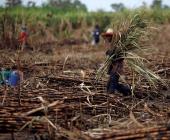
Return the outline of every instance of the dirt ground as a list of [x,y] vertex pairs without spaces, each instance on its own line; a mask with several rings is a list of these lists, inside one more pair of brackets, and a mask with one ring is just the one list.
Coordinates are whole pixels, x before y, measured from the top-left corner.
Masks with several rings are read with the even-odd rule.
[[[21,106],[18,106],[18,94],[11,89],[8,88],[4,104],[0,109],[0,140],[7,140],[14,139],[18,140],[45,139],[107,139],[111,138],[124,139],[128,139],[132,138],[137,139],[152,138],[150,139],[158,138],[157,131],[166,132],[161,135],[160,139],[164,138],[170,138],[170,134],[169,129],[165,129],[170,123],[170,80],[170,49],[169,45],[170,35],[170,25],[160,27],[160,30],[150,42],[149,51],[144,55],[149,61],[148,67],[167,81],[168,88],[158,84],[156,90],[149,86],[147,81],[141,77],[134,82],[136,86],[133,96],[124,97],[119,93],[108,95],[106,92],[106,84],[108,77],[106,74],[99,82],[95,82],[95,76],[98,69],[104,61],[106,48],[102,46],[97,47],[93,47],[86,44],[78,45],[54,46],[51,52],[47,54],[42,51],[29,52],[25,51],[19,55],[20,59],[20,66],[24,73],[24,80],[21,85]],[[18,62],[18,54],[12,50],[1,50],[0,55],[1,55],[0,66],[5,67],[11,66],[14,62]],[[125,74],[127,83],[132,84],[133,78],[132,73],[125,65]],[[2,101],[4,97],[4,88],[0,87],[0,101]],[[36,111],[35,109],[45,106],[45,109],[42,108]],[[134,131],[139,129],[138,135]],[[146,132],[150,132],[150,135],[145,135]],[[83,73],[86,76],[83,78]],[[56,105],[50,105],[54,103]],[[41,101],[42,99],[46,101]]]

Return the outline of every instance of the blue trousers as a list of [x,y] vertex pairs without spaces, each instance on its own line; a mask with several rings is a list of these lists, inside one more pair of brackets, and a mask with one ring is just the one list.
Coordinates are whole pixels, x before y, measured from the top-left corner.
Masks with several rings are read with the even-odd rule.
[[97,44],[101,41],[100,40],[99,36],[94,36],[94,43]]
[[116,90],[126,96],[131,94],[131,90],[130,90],[129,86],[125,86],[125,85],[119,83],[119,77],[121,77],[117,74],[112,72],[110,72],[110,77],[107,84],[107,93],[114,93],[115,91]]

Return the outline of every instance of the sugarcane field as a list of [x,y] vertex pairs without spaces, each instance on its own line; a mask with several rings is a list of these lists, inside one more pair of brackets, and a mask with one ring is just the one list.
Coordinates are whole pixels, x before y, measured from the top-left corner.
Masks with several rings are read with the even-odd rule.
[[2,0],[0,3],[0,140],[170,140],[170,2],[162,0],[140,1],[130,0],[126,2],[122,0],[118,1],[112,0],[108,1],[72,0],[46,0],[42,1],[10,0]]

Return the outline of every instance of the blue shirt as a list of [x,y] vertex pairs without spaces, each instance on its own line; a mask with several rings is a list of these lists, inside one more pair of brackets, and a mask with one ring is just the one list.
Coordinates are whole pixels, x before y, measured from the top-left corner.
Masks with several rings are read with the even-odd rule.
[[18,72],[16,71],[12,71],[9,78],[9,84],[10,86],[14,86],[14,87],[19,85],[20,80],[20,76]]
[[99,29],[95,29],[93,32],[93,37],[95,38],[99,38],[100,34],[100,33]]

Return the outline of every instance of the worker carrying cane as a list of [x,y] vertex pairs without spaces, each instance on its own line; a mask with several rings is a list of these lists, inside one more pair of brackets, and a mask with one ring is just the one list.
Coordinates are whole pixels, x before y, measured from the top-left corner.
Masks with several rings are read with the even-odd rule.
[[[120,75],[123,73],[124,60],[125,59],[120,56],[116,59],[112,58],[112,61],[109,67],[108,68],[108,75],[110,76],[107,84],[107,92],[110,94],[114,94],[116,90],[121,93],[125,96],[126,96],[131,94],[131,90],[129,86],[124,85],[120,83],[119,82]],[[102,37],[104,38],[105,44],[108,49],[106,52],[106,56],[111,57],[115,52],[114,53],[115,49],[111,44],[112,42],[115,38],[115,34],[117,34],[112,30],[114,29],[109,28],[106,32],[102,33]]]

